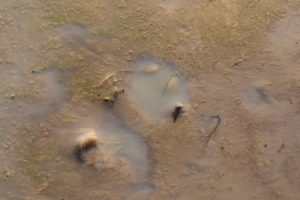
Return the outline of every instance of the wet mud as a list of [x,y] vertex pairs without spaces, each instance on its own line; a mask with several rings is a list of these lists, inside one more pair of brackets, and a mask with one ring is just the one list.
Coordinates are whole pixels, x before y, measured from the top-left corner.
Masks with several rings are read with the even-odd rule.
[[[296,200],[300,198],[299,120],[300,96],[300,43],[300,2],[296,0],[234,1],[213,0],[203,1],[188,0],[114,1],[97,0],[87,1],[72,0],[54,1],[40,1],[0,0],[0,199],[31,200],[122,199],[177,200],[216,199],[267,199],[278,200],[285,199]],[[94,148],[85,148],[80,162],[73,150],[85,134],[93,134]],[[179,104],[182,108],[175,120],[174,113]]]

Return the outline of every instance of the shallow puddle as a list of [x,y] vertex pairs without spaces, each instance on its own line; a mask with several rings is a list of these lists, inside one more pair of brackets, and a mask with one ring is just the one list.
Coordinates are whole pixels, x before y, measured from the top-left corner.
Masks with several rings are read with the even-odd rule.
[[177,103],[185,104],[189,104],[189,97],[184,78],[182,74],[171,65],[157,58],[154,58],[150,56],[142,56],[133,61],[133,73],[130,86],[130,91],[133,97],[141,108],[152,117],[165,117],[170,116],[175,107]]
[[[15,120],[23,120],[27,118],[35,117],[37,121],[41,119],[46,113],[50,113],[55,111],[65,100],[67,96],[67,92],[65,86],[60,82],[59,78],[55,69],[45,69],[38,72],[34,71],[34,70],[30,73],[25,73],[17,67],[12,67],[10,66],[3,69],[1,73],[3,76],[1,79],[1,92],[3,95],[0,103],[1,107],[0,113],[3,116],[11,117]],[[13,74],[13,78],[9,78],[9,71]]]
[[[147,149],[145,144],[143,140],[135,133],[123,125],[122,125],[117,122],[114,123],[102,121],[102,122],[99,121],[100,125],[93,128],[82,128],[74,132],[82,134],[90,133],[94,133],[98,138],[98,144],[99,148],[97,148],[95,161],[94,165],[100,169],[102,168],[106,168],[107,165],[113,167],[123,162],[123,165],[127,165],[128,168],[130,168],[132,175],[139,181],[144,180],[147,174],[147,164],[148,160],[147,156]],[[97,120],[95,118],[89,120]]]

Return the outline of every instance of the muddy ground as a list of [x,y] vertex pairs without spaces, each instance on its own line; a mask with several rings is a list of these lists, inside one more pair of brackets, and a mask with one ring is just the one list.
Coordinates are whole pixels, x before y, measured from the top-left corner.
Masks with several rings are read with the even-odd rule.
[[[222,200],[241,199],[300,200],[300,114],[300,2],[296,0],[185,0],[94,0],[86,1],[74,0],[50,1],[28,0],[0,0],[0,199],[33,200],[71,200],[94,199],[117,200],[121,199],[178,200],[218,199]],[[180,75],[175,96],[169,95],[162,103],[148,93],[154,90],[165,91],[159,80],[151,79],[144,88],[143,78],[150,78],[147,73],[137,79],[134,75],[139,64],[146,60],[166,66]],[[99,137],[99,149],[95,162],[78,162],[73,152],[76,139],[86,131],[94,131]],[[171,101],[177,94],[184,103],[184,110],[174,124],[169,106],[176,103]],[[113,103],[105,102],[105,98],[114,98],[115,87],[124,90]],[[216,131],[212,132],[217,123],[216,114],[222,119]],[[142,89],[134,90],[135,84],[140,84]]]

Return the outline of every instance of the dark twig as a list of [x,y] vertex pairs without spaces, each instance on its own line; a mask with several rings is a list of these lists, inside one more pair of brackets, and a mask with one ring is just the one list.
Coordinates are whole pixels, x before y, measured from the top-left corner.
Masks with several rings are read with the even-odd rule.
[[206,149],[207,149],[209,143],[212,137],[217,130],[221,122],[221,117],[218,115],[214,115],[216,116],[212,116],[209,118],[216,118],[217,120],[216,126],[214,128],[209,134],[207,139],[204,144],[204,146],[201,152],[201,156],[202,155],[204,154]]

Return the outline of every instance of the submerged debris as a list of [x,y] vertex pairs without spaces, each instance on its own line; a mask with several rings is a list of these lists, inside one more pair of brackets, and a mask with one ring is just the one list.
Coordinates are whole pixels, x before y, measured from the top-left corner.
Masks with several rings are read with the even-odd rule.
[[162,117],[160,118],[170,117],[175,108],[175,104],[179,102],[187,106],[190,103],[188,91],[185,82],[183,74],[172,65],[160,59],[151,56],[145,55],[141,55],[140,57],[136,58],[132,65],[133,68],[130,82],[130,86],[129,90],[136,103],[140,105],[137,106],[144,111],[149,115],[153,117]]
[[96,148],[97,144],[98,137],[92,132],[90,132],[83,135],[82,135],[77,139],[74,151],[76,158],[81,162],[85,162],[84,154],[86,153],[93,148]]
[[[221,121],[221,117],[219,115],[215,115],[210,117],[212,119],[217,119],[216,125],[215,126],[212,131],[208,134],[206,141],[205,140],[204,146],[201,151],[201,155],[203,155],[205,153],[209,143],[214,134],[217,130],[220,125]],[[222,151],[224,148],[223,146],[223,149],[221,148]]]
[[172,74],[169,78],[165,84],[164,89],[166,91],[171,91],[177,88],[179,83],[179,79],[177,74]]
[[176,121],[183,109],[183,105],[181,103],[177,103],[174,110],[172,114],[174,124]]
[[217,121],[216,125],[213,130],[209,133],[207,140],[205,143],[206,147],[210,141],[210,140],[212,137],[214,133],[215,133],[219,126],[221,122],[221,117],[218,115],[213,116],[209,117],[212,119],[217,119]]
[[144,72],[148,73],[152,73],[158,71],[161,67],[161,66],[157,64],[153,64],[148,66],[144,69]]

